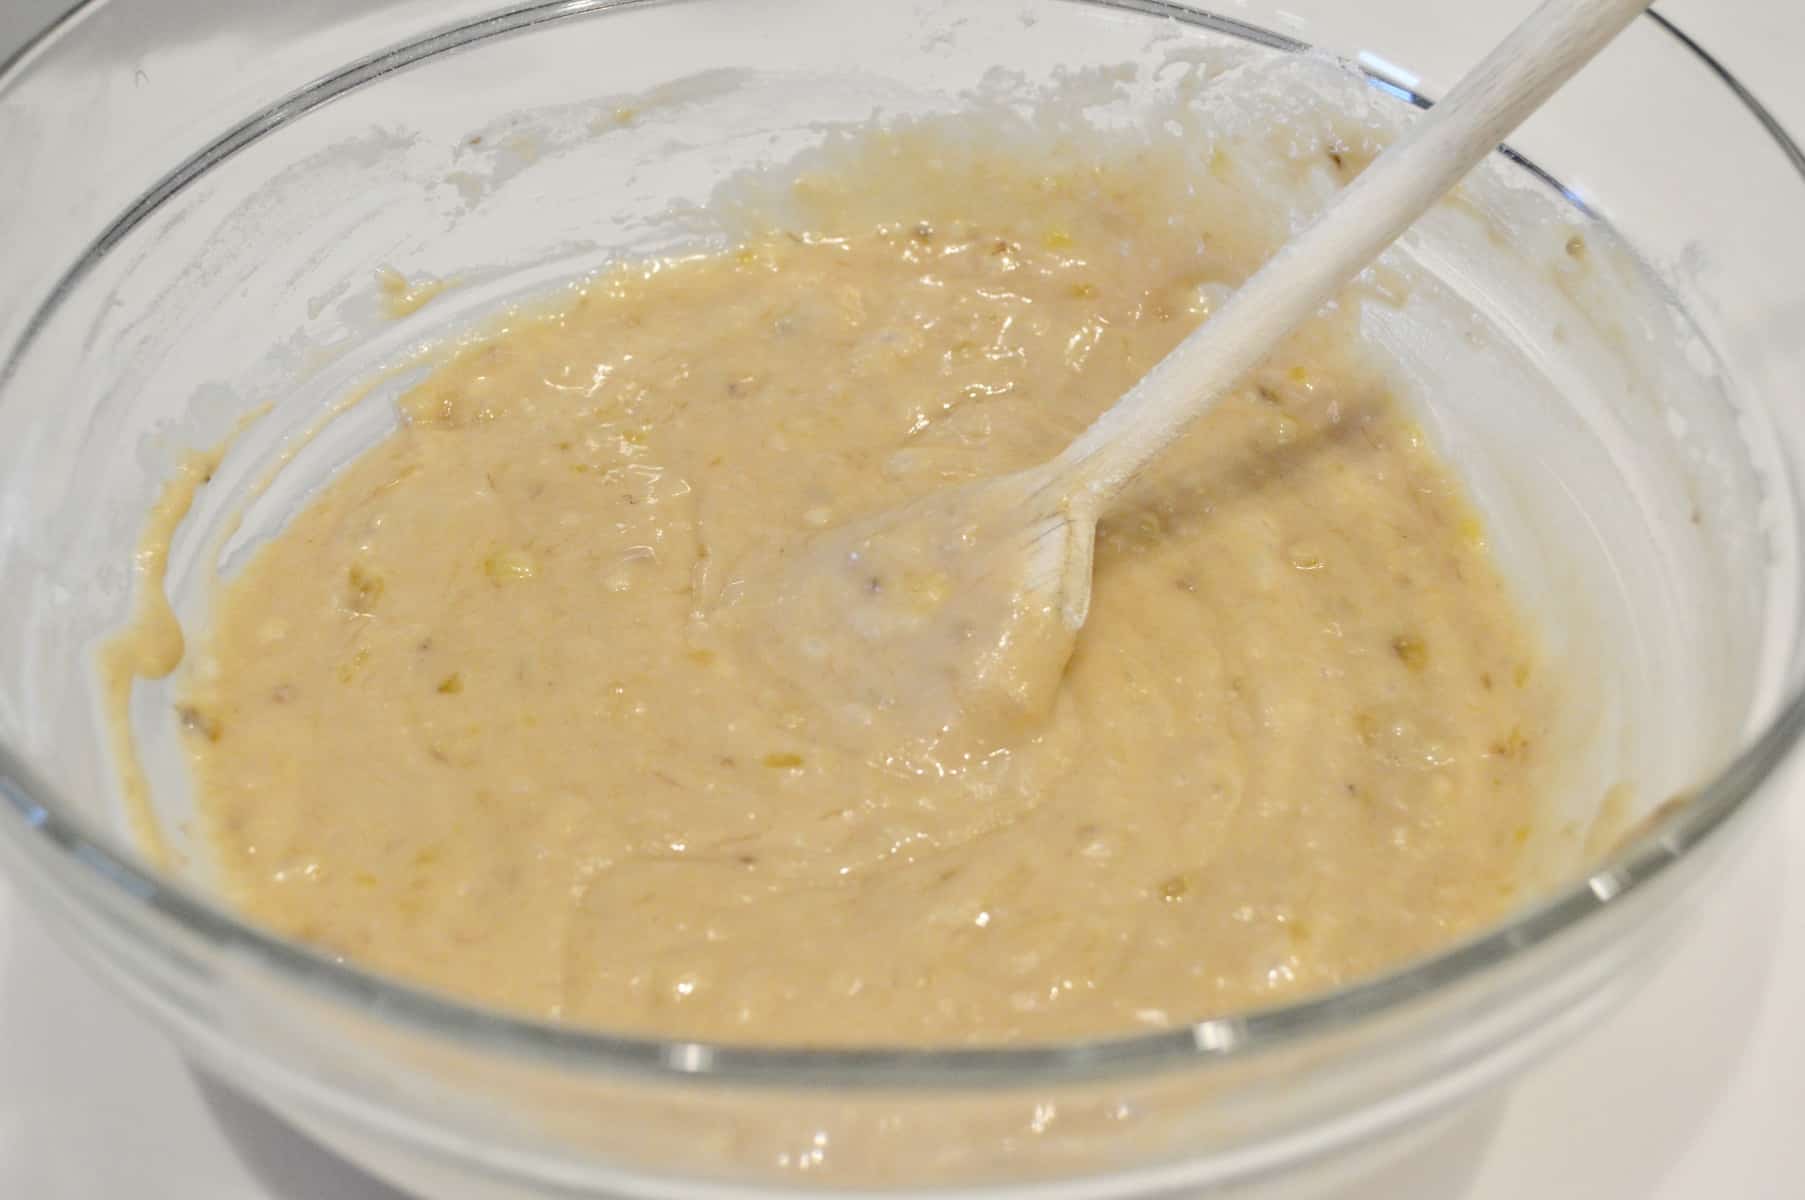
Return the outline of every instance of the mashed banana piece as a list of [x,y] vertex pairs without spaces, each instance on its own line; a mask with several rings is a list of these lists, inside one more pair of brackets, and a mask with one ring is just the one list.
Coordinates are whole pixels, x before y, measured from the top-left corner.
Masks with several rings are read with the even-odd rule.
[[1544,769],[1536,750],[1550,719],[1528,638],[1458,486],[1362,354],[1351,303],[1325,316],[1139,480],[1100,529],[1092,610],[1052,707],[1008,745],[936,759],[820,736],[819,715],[720,629],[740,570],[796,539],[960,482],[1020,469],[1052,455],[1176,343],[1284,234],[1276,216],[1238,196],[1223,162],[1204,173],[1141,153],[1065,163],[897,134],[804,178],[790,225],[723,253],[624,267],[462,349],[405,399],[403,428],[351,464],[223,589],[184,696],[198,790],[235,900],[260,921],[358,962],[498,1006],[624,1031],[769,1043],[974,1043],[1130,1032],[1273,1002],[1384,970],[1495,918],[1511,903]]

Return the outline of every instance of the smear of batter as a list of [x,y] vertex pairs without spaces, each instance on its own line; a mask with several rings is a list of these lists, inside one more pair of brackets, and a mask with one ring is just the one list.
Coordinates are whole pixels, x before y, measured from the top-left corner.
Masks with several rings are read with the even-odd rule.
[[[1459,488],[1361,354],[1348,305],[1305,332],[1135,485],[1100,530],[1092,611],[1056,693],[1028,703],[1010,737],[978,751],[829,736],[811,678],[856,705],[858,661],[796,662],[781,605],[734,605],[746,572],[818,531],[1047,459],[1185,335],[1284,236],[1283,219],[1238,186],[1232,161],[1152,151],[1027,153],[925,131],[874,136],[801,182],[787,224],[726,253],[624,267],[468,346],[403,400],[404,427],[349,466],[222,591],[185,695],[197,784],[235,900],[257,919],[357,961],[504,1007],[620,1030],[771,1043],[991,1043],[1159,1027],[1332,986],[1428,952],[1506,908],[1546,767],[1536,752],[1550,715],[1526,636]],[[944,579],[882,580],[940,610]],[[1346,146],[1299,170],[1357,170]]]

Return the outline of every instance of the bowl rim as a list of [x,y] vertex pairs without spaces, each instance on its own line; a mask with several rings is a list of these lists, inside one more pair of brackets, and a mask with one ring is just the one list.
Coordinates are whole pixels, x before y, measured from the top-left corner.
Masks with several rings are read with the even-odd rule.
[[[0,836],[66,861],[115,894],[107,898],[141,907],[211,944],[331,1000],[421,1033],[563,1069],[714,1084],[857,1089],[1019,1086],[1196,1066],[1294,1045],[1403,1008],[1411,1001],[1472,980],[1569,931],[1595,913],[1622,907],[1743,812],[1805,733],[1804,688],[1787,695],[1765,728],[1707,783],[1670,808],[1595,868],[1494,927],[1381,975],[1289,1003],[1152,1032],[1045,1044],[906,1048],[726,1044],[619,1034],[503,1012],[377,973],[251,924],[191,884],[164,877],[114,835],[92,829],[4,743],[0,747]],[[164,176],[101,233],[40,304],[0,367],[1,386],[45,319],[80,278],[138,224],[217,163],[326,101],[393,71],[472,42],[558,20],[684,0],[533,0],[363,57],[289,95],[233,127]],[[1642,17],[1692,56],[1734,96],[1805,182],[1805,153],[1773,114],[1726,67],[1672,21],[1651,9]],[[1309,44],[1172,0],[1065,0],[1180,21],[1287,51],[1309,50]],[[29,64],[110,0],[84,0],[0,65],[0,98],[20,82]],[[1422,106],[1427,100],[1361,66],[1375,84]],[[1507,147],[1504,155],[1558,189],[1559,182]],[[1784,483],[1796,503],[1800,483],[1789,474]]]

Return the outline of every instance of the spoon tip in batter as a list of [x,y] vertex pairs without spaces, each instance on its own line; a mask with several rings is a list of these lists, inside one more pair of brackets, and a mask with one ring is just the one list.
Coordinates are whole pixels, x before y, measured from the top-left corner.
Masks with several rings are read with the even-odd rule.
[[1043,495],[1036,471],[935,491],[899,508],[817,532],[743,564],[720,617],[749,656],[825,721],[829,734],[850,730],[867,746],[875,730],[886,744],[910,748],[904,759],[928,757],[941,766],[979,757],[1031,733],[1050,711],[1088,605],[1092,526],[1059,511],[1035,513],[1028,508]]

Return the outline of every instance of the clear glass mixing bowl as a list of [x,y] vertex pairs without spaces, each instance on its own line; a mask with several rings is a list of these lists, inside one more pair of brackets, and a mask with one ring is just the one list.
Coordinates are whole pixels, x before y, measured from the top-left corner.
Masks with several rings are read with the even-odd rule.
[[[1623,812],[1601,812],[1602,789],[1576,791],[1568,825],[1631,830],[1604,857],[1565,862],[1561,879],[1505,925],[1388,976],[1286,1007],[1152,1035],[1079,1045],[925,1052],[764,1050],[619,1038],[496,1014],[382,979],[243,925],[211,895],[205,854],[184,842],[188,810],[160,686],[140,686],[133,710],[158,813],[182,853],[166,873],[133,851],[98,703],[91,656],[128,610],[131,554],[146,511],[184,447],[212,445],[260,406],[177,538],[169,565],[177,609],[193,618],[203,545],[263,471],[360,380],[503,301],[676,236],[655,218],[737,165],[805,148],[827,123],[946,108],[1001,68],[1028,82],[1232,42],[1287,54],[1308,43],[1358,62],[1393,95],[1439,95],[1513,15],[1421,0],[1244,0],[1220,17],[1164,0],[1010,0],[849,5],[831,0],[565,0],[497,9],[490,0],[96,0],[0,73],[0,858],[76,951],[164,1025],[193,1059],[364,1163],[433,1195],[733,1195],[801,1189],[977,1189],[1094,1196],[1327,1185],[1556,1043],[1634,987],[1690,892],[1702,889],[1803,720],[1797,479],[1805,433],[1794,390],[1805,375],[1805,159],[1731,76],[1659,17],[1644,19],[1520,134],[1491,176],[1553,214],[1469,245],[1450,214],[1411,243],[1418,260],[1464,296],[1547,388],[1519,404],[1455,387],[1429,416],[1479,493],[1512,573],[1586,692],[1597,777],[1634,782]],[[1584,283],[1556,273],[1571,319],[1488,281],[1511,265],[1558,263],[1566,239],[1604,219],[1638,252]],[[360,405],[304,446],[313,469],[271,489],[246,516],[267,523],[391,418],[380,402]],[[384,319],[370,278],[380,266],[458,279],[460,287],[400,322]],[[1659,283],[1675,302],[1626,316],[1615,299]]]

